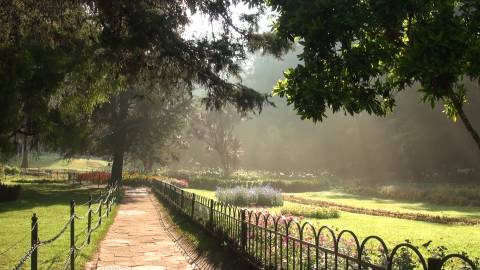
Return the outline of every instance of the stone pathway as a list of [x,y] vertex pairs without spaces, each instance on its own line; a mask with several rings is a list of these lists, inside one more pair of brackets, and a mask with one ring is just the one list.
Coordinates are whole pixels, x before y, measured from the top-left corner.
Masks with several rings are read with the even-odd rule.
[[119,207],[118,213],[105,238],[100,244],[99,251],[92,262],[87,263],[86,270],[108,270],[112,269],[121,270],[127,269],[144,270],[183,269],[194,269],[194,265],[189,264],[179,249],[160,222],[160,217],[157,210],[151,200],[149,192],[146,188],[136,188],[134,189],[126,189],[124,197]]

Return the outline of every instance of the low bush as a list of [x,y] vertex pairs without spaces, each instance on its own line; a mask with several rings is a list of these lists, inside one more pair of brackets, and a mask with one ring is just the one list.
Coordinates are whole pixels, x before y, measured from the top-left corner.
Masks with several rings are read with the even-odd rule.
[[282,215],[291,215],[303,217],[308,218],[326,219],[335,218],[340,218],[340,212],[333,208],[322,207],[318,207],[307,205],[288,205],[283,207],[282,207],[280,211]]
[[240,206],[279,206],[283,205],[283,199],[281,191],[274,188],[270,186],[254,187],[249,188],[245,187],[238,186],[233,188],[218,188],[215,193],[216,196],[219,201],[233,205]]
[[170,179],[171,180],[169,182],[173,185],[180,188],[188,188],[189,186],[189,184],[187,180],[183,179]]
[[4,173],[7,175],[18,175],[22,172],[21,171],[18,167],[12,166],[5,166],[4,169]]
[[222,179],[207,177],[196,177],[188,179],[189,185],[190,188],[211,190],[215,190],[218,188],[232,188],[237,186],[250,187],[270,186],[276,189],[280,189],[289,193],[313,191],[321,191],[330,189],[330,184],[328,181],[319,179],[301,180],[286,180],[274,179],[250,180]]
[[21,187],[20,185],[8,185],[0,183],[0,202],[13,201],[17,199],[18,199],[19,195],[20,195]]
[[310,173],[297,174],[291,173],[280,173],[264,171],[244,171],[242,170],[234,172],[230,177],[226,178],[223,176],[220,170],[212,169],[205,169],[194,171],[187,170],[169,171],[165,172],[165,175],[172,178],[188,180],[189,188],[211,190],[215,190],[218,188],[232,188],[237,186],[250,187],[256,187],[268,185],[276,189],[280,189],[286,192],[291,193],[313,191],[321,191],[330,189],[331,185],[326,175],[317,176]]

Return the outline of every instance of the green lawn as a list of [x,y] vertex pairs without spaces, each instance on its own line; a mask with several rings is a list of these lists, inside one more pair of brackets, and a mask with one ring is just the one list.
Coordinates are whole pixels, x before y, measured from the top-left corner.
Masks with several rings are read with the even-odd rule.
[[[95,158],[89,159],[81,158],[69,159],[65,159],[61,156],[56,154],[43,154],[39,156],[34,156],[29,159],[29,166],[32,168],[57,169],[87,170],[103,170],[109,167],[107,161]],[[11,160],[10,164],[18,167],[21,163],[21,160]]]
[[429,203],[411,202],[367,197],[354,195],[337,191],[325,191],[321,192],[289,193],[291,195],[298,197],[316,200],[328,201],[351,206],[373,209],[380,209],[392,211],[420,213],[435,215],[458,217],[476,218],[480,218],[480,207],[465,207],[443,206],[436,205]]
[[[430,240],[433,241],[430,247],[437,246],[445,246],[449,249],[449,253],[456,252],[465,251],[473,257],[480,257],[480,225],[473,226],[457,225],[446,225],[384,217],[350,213],[342,211],[340,218],[334,219],[307,219],[318,227],[323,225],[327,225],[338,231],[346,229],[353,231],[362,239],[370,235],[376,235],[382,237],[388,244],[390,248],[407,240],[411,241],[415,245],[420,246]],[[471,209],[467,209],[463,213],[461,208],[454,209],[435,206],[431,206],[432,212],[425,208],[407,208],[418,204],[395,202],[391,201],[392,206],[384,200],[380,202],[374,199],[370,200],[365,199],[343,198],[344,199],[336,202],[340,203],[351,204],[364,207],[370,206],[375,208],[393,210],[407,209],[410,211],[423,211],[433,214],[444,213],[455,214],[459,216],[466,215],[474,215]],[[212,191],[188,189],[186,190],[210,198],[215,198],[215,193]],[[279,208],[270,208],[271,212],[278,212]],[[289,202],[285,202],[285,204],[296,204]],[[326,194],[334,195],[336,193],[327,193]]]
[[[74,187],[63,184],[23,184],[20,198],[16,201],[12,202],[0,203],[0,269],[11,269],[30,247],[30,230],[32,213],[36,213],[38,218],[39,234],[39,240],[46,240],[57,234],[68,220],[70,208],[69,203],[72,198],[77,202],[76,213],[80,216],[85,216],[88,208],[84,203],[88,200],[88,196],[91,192],[96,199],[99,194],[100,190]],[[62,269],[67,258],[69,246],[69,227],[61,237],[50,245],[40,247],[38,254],[39,269]],[[115,210],[99,229],[92,234],[92,243],[80,252],[76,260],[77,269],[82,269],[83,265],[93,253],[97,242],[102,238],[113,219]],[[87,221],[85,220],[75,220],[76,243],[79,247],[84,241]],[[2,253],[18,241],[18,245],[6,253]],[[98,218],[95,214],[92,222],[92,226],[96,224]],[[25,264],[29,267],[30,261]],[[99,205],[93,205],[95,209]]]

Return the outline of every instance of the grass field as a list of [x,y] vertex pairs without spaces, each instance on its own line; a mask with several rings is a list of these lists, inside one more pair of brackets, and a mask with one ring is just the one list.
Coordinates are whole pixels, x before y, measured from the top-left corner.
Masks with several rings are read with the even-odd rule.
[[343,204],[372,209],[382,209],[391,211],[408,212],[421,213],[435,215],[440,215],[457,217],[476,218],[480,218],[480,207],[464,207],[444,206],[440,206],[430,203],[411,202],[367,197],[354,195],[338,191],[325,191],[321,192],[316,192],[294,193],[289,194],[297,197],[318,200],[334,202],[339,204]]
[[[85,170],[103,170],[108,168],[108,163],[107,161],[95,158],[90,159],[82,158],[69,159],[65,159],[59,155],[55,154],[43,154],[39,156],[34,156],[29,159],[29,167],[33,168],[56,169],[62,169]],[[13,159],[9,164],[17,167],[21,165],[21,160],[17,160]]]
[[[77,215],[82,216],[86,215],[89,206],[84,204],[88,199],[90,192],[96,199],[99,195],[100,190],[74,187],[64,184],[22,184],[22,190],[19,200],[0,204],[0,269],[12,269],[15,265],[30,248],[31,215],[35,212],[38,218],[39,240],[46,240],[57,234],[68,220],[70,208],[70,199],[74,199],[77,205],[76,210]],[[62,236],[51,244],[39,248],[38,255],[39,269],[63,269],[65,261],[68,257],[69,241],[69,228]],[[99,229],[92,234],[92,242],[82,250],[76,260],[76,264],[80,270],[93,253],[97,242],[102,238],[113,219],[115,210]],[[87,223],[85,218],[84,220],[75,220],[76,244],[80,245],[84,242]],[[94,215],[92,221],[92,226],[96,224],[98,217]],[[12,249],[8,248],[17,243]],[[27,261],[26,266],[31,262]]]
[[[346,229],[353,231],[362,239],[371,235],[376,235],[382,237],[390,247],[408,240],[415,245],[420,246],[432,239],[431,247],[444,246],[448,248],[449,253],[466,251],[471,257],[480,257],[480,225],[473,226],[459,225],[447,225],[385,217],[350,213],[341,211],[340,218],[319,220],[315,219],[306,219],[317,226],[327,225],[338,231]],[[390,201],[390,204],[385,201],[369,200],[362,198],[356,198],[350,197],[338,202],[365,207],[369,206],[377,209],[402,210],[413,210],[429,212],[428,208],[422,208],[415,203],[408,204],[410,203]],[[461,208],[454,209],[431,206],[432,208],[431,214],[437,214],[441,212],[462,216],[476,216],[475,211],[467,209],[463,213]],[[188,191],[214,199],[216,192],[203,190],[187,189]],[[270,212],[279,212],[279,207],[274,208],[270,208]],[[326,192],[325,195],[333,196],[338,194]],[[290,204],[295,205],[295,203],[285,202],[285,204]],[[298,192],[296,196],[302,196]]]

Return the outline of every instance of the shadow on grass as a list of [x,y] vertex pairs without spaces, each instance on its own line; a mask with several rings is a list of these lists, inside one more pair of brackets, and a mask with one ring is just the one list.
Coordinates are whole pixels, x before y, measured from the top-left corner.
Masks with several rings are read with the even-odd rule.
[[90,188],[78,188],[80,187],[64,184],[29,184],[21,185],[20,197],[16,201],[0,203],[0,213],[12,211],[26,210],[38,207],[46,207],[56,205],[62,205],[69,206],[71,199],[75,200],[76,204],[79,205],[87,202],[90,194],[95,198],[99,195],[102,189]]
[[[193,254],[189,254],[189,257],[195,256],[197,258],[192,258],[200,269],[233,269],[231,270],[257,269],[247,262],[235,252],[230,249],[221,241],[212,236],[197,224],[193,222],[187,217],[184,214],[169,208],[167,203],[163,201],[160,197],[156,196],[168,216],[173,225],[177,227],[177,231],[180,236],[177,240],[178,241],[186,237],[190,245],[195,245],[195,252],[197,255]],[[209,266],[202,264],[198,257],[204,256],[208,261]]]

